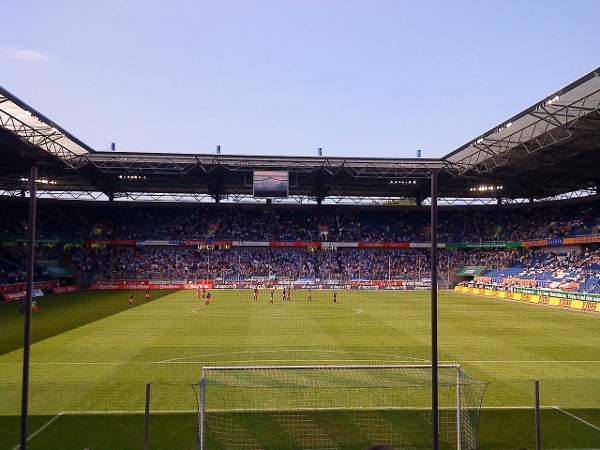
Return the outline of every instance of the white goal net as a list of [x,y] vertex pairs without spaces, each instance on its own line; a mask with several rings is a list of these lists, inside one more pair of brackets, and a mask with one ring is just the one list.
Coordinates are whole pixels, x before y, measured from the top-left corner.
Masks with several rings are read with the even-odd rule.
[[[385,444],[397,449],[431,448],[432,436],[432,367],[428,365],[387,365],[383,366],[281,366],[259,367],[204,367],[202,380],[194,386],[198,403],[198,449],[363,449],[375,444]],[[465,450],[477,448],[479,411],[486,384],[465,374],[458,365],[439,365],[438,370],[439,440],[440,448]]]

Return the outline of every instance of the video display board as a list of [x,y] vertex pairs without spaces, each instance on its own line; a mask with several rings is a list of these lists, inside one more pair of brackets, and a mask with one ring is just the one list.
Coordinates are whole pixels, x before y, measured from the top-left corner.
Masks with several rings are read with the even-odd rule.
[[253,196],[256,198],[287,198],[289,195],[289,172],[285,171],[257,171],[253,173]]

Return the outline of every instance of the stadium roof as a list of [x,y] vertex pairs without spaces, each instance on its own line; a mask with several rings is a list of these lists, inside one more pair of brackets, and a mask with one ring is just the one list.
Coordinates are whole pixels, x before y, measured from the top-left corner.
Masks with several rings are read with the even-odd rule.
[[556,199],[580,192],[597,193],[600,177],[600,67],[485,133],[443,158],[349,158],[223,155],[219,154],[191,154],[96,152],[47,118],[0,87],[0,152],[3,162],[0,166],[0,194],[16,196],[26,195],[31,165],[39,165],[38,194],[56,198],[178,200],[242,201],[253,197],[253,172],[265,170],[289,171],[289,195],[297,201],[360,201],[366,199],[380,199],[422,202],[431,196],[430,177],[432,172],[438,173],[438,198],[471,200],[480,199],[509,202],[524,199],[530,201]]

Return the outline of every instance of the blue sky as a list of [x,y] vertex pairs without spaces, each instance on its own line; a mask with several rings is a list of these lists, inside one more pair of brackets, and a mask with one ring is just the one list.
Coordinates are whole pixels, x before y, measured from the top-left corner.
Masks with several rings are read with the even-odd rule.
[[195,1],[168,0],[122,1],[0,0],[3,25],[0,29],[0,85],[96,150],[109,150],[113,141],[118,151],[177,153],[214,153],[218,144],[223,154],[315,156],[321,146],[324,156],[413,158],[419,148],[424,158],[443,156],[600,66],[600,2],[595,0],[446,1],[320,0],[273,1],[227,0]]

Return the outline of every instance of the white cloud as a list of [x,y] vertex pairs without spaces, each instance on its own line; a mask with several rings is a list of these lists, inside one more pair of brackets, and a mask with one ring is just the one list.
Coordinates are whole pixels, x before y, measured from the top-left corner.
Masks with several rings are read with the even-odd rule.
[[0,52],[4,54],[8,58],[34,62],[41,62],[49,60],[47,56],[39,52],[31,50],[22,50],[4,47],[0,47]]

